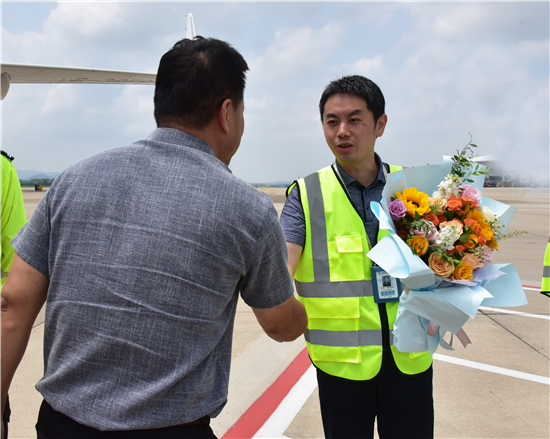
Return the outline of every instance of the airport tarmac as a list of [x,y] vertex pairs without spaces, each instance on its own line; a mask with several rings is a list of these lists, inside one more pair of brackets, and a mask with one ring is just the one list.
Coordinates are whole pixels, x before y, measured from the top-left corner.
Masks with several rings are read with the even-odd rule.
[[[550,300],[539,293],[542,275],[542,260],[550,232],[549,188],[485,188],[483,194],[488,197],[518,207],[508,231],[525,230],[529,233],[502,242],[494,258],[497,263],[515,263],[529,304],[520,307],[499,309],[483,308],[463,327],[473,343],[465,348],[454,343],[455,351],[438,350],[434,358],[435,438],[550,438],[550,410]],[[308,364],[304,365],[304,342],[302,338],[290,343],[279,344],[268,338],[259,327],[250,308],[240,301],[237,310],[228,403],[222,413],[210,423],[219,438],[323,438],[314,374]],[[9,436],[13,439],[37,437],[34,428],[41,398],[34,386],[41,377],[43,367],[42,346],[44,309],[35,322],[27,350],[10,388],[12,411]],[[25,208],[29,219],[44,192],[24,189]],[[272,199],[279,213],[284,203],[284,189],[263,189]],[[234,435],[248,425],[260,419],[262,428],[248,435]],[[395,395],[406,398],[414,405],[414,395]],[[288,386],[291,392],[277,390],[277,386]]]

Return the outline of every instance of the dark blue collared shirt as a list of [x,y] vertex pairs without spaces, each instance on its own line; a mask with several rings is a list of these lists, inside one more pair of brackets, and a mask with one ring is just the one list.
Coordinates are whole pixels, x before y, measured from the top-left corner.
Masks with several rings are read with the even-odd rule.
[[[344,171],[342,167],[336,162],[338,170],[347,189],[353,205],[363,221],[367,235],[371,244],[374,245],[377,241],[377,237],[379,224],[377,219],[370,208],[370,201],[380,201],[386,180],[381,163],[389,171],[388,164],[382,163],[379,156],[375,153],[375,158],[379,166],[379,172],[375,181],[367,187],[363,186],[361,183]],[[286,241],[292,242],[304,247],[306,234],[305,219],[297,188],[295,186],[288,196],[282,211],[280,220],[285,232]]]

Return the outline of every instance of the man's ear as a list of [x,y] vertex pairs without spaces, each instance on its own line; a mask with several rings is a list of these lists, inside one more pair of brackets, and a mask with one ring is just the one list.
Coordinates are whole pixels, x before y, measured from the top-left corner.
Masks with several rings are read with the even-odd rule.
[[230,128],[230,123],[229,121],[232,116],[232,112],[234,111],[233,105],[231,99],[225,99],[221,105],[218,111],[217,116],[218,123],[223,132],[228,133]]
[[382,114],[376,123],[376,137],[380,137],[384,134],[385,128],[387,124],[387,119],[388,119],[386,114]]

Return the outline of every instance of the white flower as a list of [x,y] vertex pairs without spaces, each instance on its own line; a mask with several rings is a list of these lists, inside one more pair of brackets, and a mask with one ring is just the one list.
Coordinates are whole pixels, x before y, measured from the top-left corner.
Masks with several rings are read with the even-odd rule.
[[445,178],[438,186],[438,190],[433,193],[432,197],[437,197],[449,199],[453,195],[459,196],[459,187],[462,183],[459,177],[452,174],[448,174]]
[[498,216],[487,206],[481,206],[480,208],[482,215],[483,219],[488,223],[494,222],[498,220]]
[[454,224],[449,224],[442,228],[436,240],[434,245],[445,250],[454,250],[454,243],[458,240],[460,236],[460,232]]

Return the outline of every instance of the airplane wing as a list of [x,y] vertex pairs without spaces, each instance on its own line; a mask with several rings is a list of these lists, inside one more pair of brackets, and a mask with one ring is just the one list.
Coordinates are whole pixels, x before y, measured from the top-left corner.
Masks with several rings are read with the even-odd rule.
[[123,71],[104,70],[88,68],[77,68],[54,66],[26,65],[1,63],[1,74],[7,73],[9,75],[10,83],[90,83],[101,84],[118,83],[141,84],[154,84],[156,79],[156,73],[143,73]]
[[144,73],[123,71],[105,70],[86,68],[76,68],[56,66],[48,66],[15,64],[1,63],[1,100],[6,96],[11,83],[47,83],[114,84],[155,84],[156,77],[156,73]]
[[[37,84],[46,83],[108,84],[155,84],[156,78],[156,73],[146,73],[123,71],[106,70],[87,68],[78,68],[54,66],[29,65],[1,63],[1,100],[7,95],[11,83],[33,83]],[[196,36],[192,14],[187,14],[187,38],[192,39]]]

